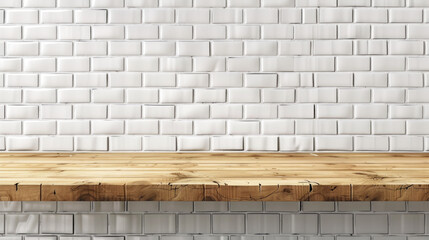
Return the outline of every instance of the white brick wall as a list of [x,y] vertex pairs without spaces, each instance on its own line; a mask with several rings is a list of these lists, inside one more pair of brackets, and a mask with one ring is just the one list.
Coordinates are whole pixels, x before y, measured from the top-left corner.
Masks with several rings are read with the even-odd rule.
[[0,151],[429,151],[429,56],[429,2],[421,0],[146,0],[0,0]]

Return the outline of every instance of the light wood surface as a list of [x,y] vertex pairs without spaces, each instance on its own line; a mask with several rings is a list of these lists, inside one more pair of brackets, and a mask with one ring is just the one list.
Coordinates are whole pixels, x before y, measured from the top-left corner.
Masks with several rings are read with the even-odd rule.
[[311,183],[315,185],[372,185],[391,184],[395,185],[414,184],[429,184],[429,154],[425,153],[412,154],[388,153],[327,153],[315,154],[305,153],[299,154],[277,153],[1,153],[0,158],[0,184],[45,185],[83,185],[87,184],[140,185],[232,185],[239,186],[280,185],[307,185]]

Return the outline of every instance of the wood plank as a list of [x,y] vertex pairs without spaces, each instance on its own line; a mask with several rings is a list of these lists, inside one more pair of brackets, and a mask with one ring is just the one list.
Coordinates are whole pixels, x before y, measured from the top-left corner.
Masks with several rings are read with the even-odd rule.
[[352,188],[352,197],[353,201],[429,201],[429,185],[366,185],[353,185]]
[[204,201],[204,185],[126,185],[126,199],[129,201]]
[[[4,184],[35,185],[148,185],[205,185],[254,186],[301,185],[312,181],[315,185],[388,185],[429,184],[429,153],[247,153],[241,153],[0,153],[0,183]],[[312,193],[313,198],[318,198],[316,193]]]
[[124,185],[103,185],[42,185],[41,201],[125,201],[126,198],[125,193],[125,189]]
[[40,190],[41,186],[39,185],[22,185],[17,184],[13,185],[0,185],[0,201],[40,201],[41,193],[40,195]]
[[206,186],[206,190],[204,200],[209,201],[296,201],[307,200],[309,192],[309,185],[283,186],[217,186],[209,185],[211,186]]
[[351,185],[311,185],[311,186],[308,199],[310,201],[350,201],[352,198],[352,194]]

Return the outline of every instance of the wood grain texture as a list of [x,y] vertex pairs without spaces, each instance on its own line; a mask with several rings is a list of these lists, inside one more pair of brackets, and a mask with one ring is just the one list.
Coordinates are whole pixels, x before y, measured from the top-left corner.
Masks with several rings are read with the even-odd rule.
[[17,184],[13,185],[0,185],[0,201],[40,201],[41,197],[41,186],[39,185],[22,185]]
[[310,183],[314,185],[390,185],[429,184],[429,153],[406,154],[398,153],[301,153],[297,154],[287,153],[2,153],[0,157],[0,180],[1,184],[68,185],[195,185],[273,186],[282,185],[300,185]]
[[128,201],[204,201],[204,185],[126,185],[126,197]]
[[352,189],[352,197],[353,201],[429,201],[429,185],[354,185]]
[[125,185],[41,185],[41,201],[126,201],[125,190]]

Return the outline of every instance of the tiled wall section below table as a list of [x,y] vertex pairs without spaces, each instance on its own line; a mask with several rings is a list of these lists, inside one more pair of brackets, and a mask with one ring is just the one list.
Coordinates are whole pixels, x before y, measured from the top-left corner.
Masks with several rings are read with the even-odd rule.
[[1,240],[128,240],[296,240],[300,239],[311,240],[419,240],[429,239],[429,202],[259,202],[96,202],[0,202],[0,226]]

